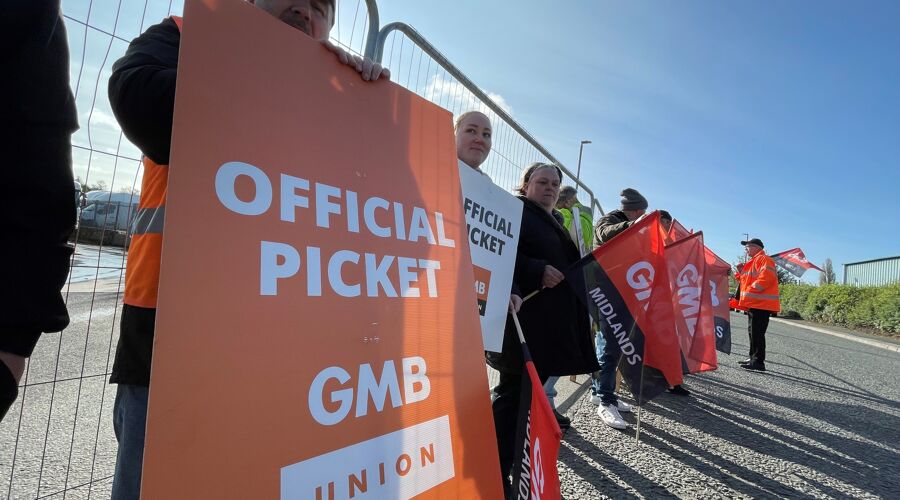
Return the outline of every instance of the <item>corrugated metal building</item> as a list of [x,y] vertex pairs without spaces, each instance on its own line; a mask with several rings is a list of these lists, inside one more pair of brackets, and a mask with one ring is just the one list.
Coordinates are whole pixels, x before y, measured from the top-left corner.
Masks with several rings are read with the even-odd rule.
[[844,264],[843,279],[843,284],[847,284],[857,286],[877,286],[900,282],[900,256],[896,256]]

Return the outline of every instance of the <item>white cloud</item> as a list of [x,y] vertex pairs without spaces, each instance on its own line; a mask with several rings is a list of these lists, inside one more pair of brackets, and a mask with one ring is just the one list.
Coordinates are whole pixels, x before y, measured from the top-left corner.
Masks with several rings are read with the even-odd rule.
[[[424,97],[448,109],[457,114],[472,110],[482,111],[489,115],[493,114],[490,108],[478,99],[466,88],[456,81],[438,74],[432,75],[424,91]],[[488,91],[484,91],[493,102],[508,114],[512,116],[512,108],[500,94]]]
[[108,127],[117,132],[122,131],[115,117],[101,110],[95,108],[90,116],[90,125],[93,126]]

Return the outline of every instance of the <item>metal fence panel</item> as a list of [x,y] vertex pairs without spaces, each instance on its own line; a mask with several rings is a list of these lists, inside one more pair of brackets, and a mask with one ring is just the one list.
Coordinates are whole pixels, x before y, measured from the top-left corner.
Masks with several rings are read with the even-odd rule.
[[881,286],[900,282],[900,256],[896,257],[885,258],[862,262],[844,264],[844,272],[843,283],[856,286]]
[[490,175],[495,183],[512,192],[517,185],[523,169],[533,162],[553,163],[560,166],[564,173],[563,184],[577,185],[583,201],[594,209],[595,214],[603,214],[602,208],[587,185],[576,180],[575,175],[570,171],[517,122],[511,116],[512,110],[499,94],[482,90],[413,28],[403,23],[397,22],[385,26],[380,31],[373,56],[391,70],[392,80],[419,95],[451,111],[455,118],[466,111],[475,110],[483,112],[490,118],[493,130],[491,151],[481,169]]
[[[62,0],[70,50],[70,78],[81,128],[73,135],[73,174],[83,187],[108,194],[83,201],[82,217],[72,243],[75,247],[70,273],[63,291],[72,322],[63,332],[43,335],[23,375],[19,397],[0,426],[0,498],[109,498],[117,445],[112,428],[112,410],[116,388],[107,383],[117,340],[126,260],[127,220],[121,225],[113,221],[109,207],[90,217],[86,202],[103,202],[118,209],[120,193],[139,193],[141,174],[140,151],[123,136],[107,100],[107,83],[113,63],[123,55],[130,41],[150,26],[182,11],[184,0]],[[369,29],[367,2],[342,1],[332,33],[334,42],[360,55],[364,51]],[[130,206],[123,217],[130,218]]]
[[[0,426],[0,494],[12,498],[109,498],[117,446],[112,427],[112,409],[116,389],[107,383],[118,336],[129,225],[110,222],[109,207],[101,214],[97,206],[91,219],[84,203],[81,213],[85,214],[71,243],[75,246],[70,274],[63,290],[72,322],[63,332],[43,335],[21,381],[19,398]],[[73,174],[85,189],[95,190],[89,202],[129,208],[139,195],[141,174],[140,151],[123,136],[107,100],[107,83],[113,63],[124,53],[131,39],[167,16],[181,14],[184,0],[62,0],[70,50],[70,75],[81,127],[73,136]],[[484,167],[497,183],[511,190],[524,166],[533,161],[560,163],[511,119],[503,102],[478,89],[454,67],[432,50],[422,51],[423,39],[414,43],[407,34],[392,30],[385,38],[382,51],[394,81],[457,114],[473,108],[485,111],[494,123],[493,151]],[[357,54],[374,54],[380,26],[374,0],[340,1],[331,41]],[[123,202],[119,193],[133,194]]]

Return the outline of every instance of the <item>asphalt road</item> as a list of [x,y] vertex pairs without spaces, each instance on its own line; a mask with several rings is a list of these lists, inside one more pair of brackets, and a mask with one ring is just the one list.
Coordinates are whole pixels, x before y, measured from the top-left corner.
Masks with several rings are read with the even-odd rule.
[[[35,350],[28,369],[25,389],[20,388],[19,398],[0,426],[0,498],[36,498],[40,497],[76,499],[86,498],[109,499],[116,447],[112,426],[112,409],[116,389],[107,383],[118,334],[121,296],[113,292],[92,293],[93,285],[77,292],[69,291],[68,302],[71,324],[64,332],[43,335]],[[113,290],[119,280],[114,279]]]
[[[633,426],[627,431],[615,431],[600,423],[585,386],[561,380],[559,406],[573,418],[573,427],[565,434],[558,461],[565,498],[810,498],[900,498],[900,353],[773,322],[768,333],[768,373],[748,373],[735,366],[742,355],[720,356],[720,370],[687,378],[693,397],[683,398],[665,394],[644,406],[639,443],[635,439]],[[68,295],[72,324],[64,333],[43,336],[29,368],[26,395],[18,401],[0,427],[0,498],[64,498],[108,498],[116,447],[110,416],[116,389],[106,383],[118,333],[117,294],[82,287]],[[746,318],[733,315],[735,353],[746,353]],[[625,416],[634,425],[635,415]],[[102,289],[116,289],[108,283]]]
[[734,355],[720,355],[718,371],[687,377],[686,386],[694,393],[688,398],[665,394],[651,401],[642,411],[640,441],[635,440],[635,415],[624,415],[632,425],[627,431],[612,430],[600,422],[584,388],[572,395],[570,407],[561,406],[573,420],[573,427],[566,432],[558,460],[564,498],[900,498],[900,353],[773,322],[767,334],[767,373],[746,372],[736,365],[747,353],[746,317],[732,314]]

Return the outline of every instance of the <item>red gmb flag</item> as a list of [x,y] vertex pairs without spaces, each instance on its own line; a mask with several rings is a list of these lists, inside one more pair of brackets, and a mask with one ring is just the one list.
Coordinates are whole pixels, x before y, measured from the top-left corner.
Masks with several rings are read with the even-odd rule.
[[562,434],[537,373],[526,344],[521,342],[526,369],[523,373],[522,388],[516,438],[516,447],[513,470],[513,490],[514,498],[524,500],[530,499],[537,500],[559,500],[561,496],[557,465],[558,451]]
[[675,328],[689,373],[715,370],[717,366],[715,322],[707,275],[702,231],[685,237],[666,246],[666,260],[671,292],[671,299],[675,313]]
[[821,268],[809,262],[803,252],[799,247],[794,249],[783,251],[770,256],[776,264],[787,270],[797,277],[802,277],[806,270],[813,269],[823,272]]
[[667,233],[666,242],[668,244],[682,239],[692,234],[692,232],[684,227],[677,219],[673,219],[670,227]]
[[707,247],[704,248],[708,281],[710,288],[710,296],[713,308],[716,338],[716,349],[727,354],[731,354],[731,335],[729,301],[729,282],[728,278],[731,267],[727,262],[718,256]]
[[674,314],[665,259],[665,231],[659,223],[659,212],[654,212],[636,223],[582,259],[565,272],[566,281],[583,301],[605,335],[617,342],[623,354],[618,366],[640,405],[682,381],[680,349],[674,326]]

